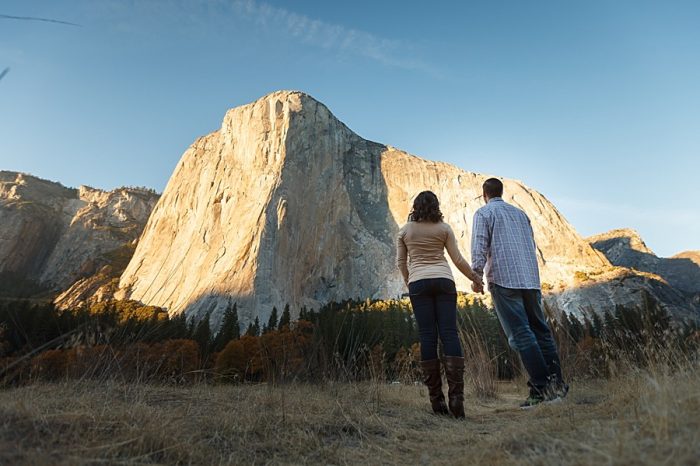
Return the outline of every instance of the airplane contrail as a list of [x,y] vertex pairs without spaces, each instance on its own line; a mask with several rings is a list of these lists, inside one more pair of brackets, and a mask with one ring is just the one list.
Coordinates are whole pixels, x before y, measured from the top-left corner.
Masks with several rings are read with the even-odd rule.
[[19,20],[34,21],[47,22],[68,25],[72,26],[81,27],[81,25],[75,23],[64,21],[47,18],[36,17],[26,16],[14,16],[10,15],[0,14],[0,19],[10,19]]
[[10,68],[8,67],[7,67],[1,72],[0,73],[0,80],[9,72]]

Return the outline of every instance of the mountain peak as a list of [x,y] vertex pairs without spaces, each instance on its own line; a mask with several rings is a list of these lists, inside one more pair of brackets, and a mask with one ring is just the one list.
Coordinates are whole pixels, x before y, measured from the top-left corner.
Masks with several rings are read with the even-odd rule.
[[672,256],[672,259],[688,259],[700,266],[700,250],[687,250],[689,251],[684,251]]
[[326,108],[324,104],[307,93],[297,90],[278,90],[265,95],[247,104],[241,105],[230,109],[227,113],[244,111],[245,109],[258,106],[271,105],[276,106],[276,113],[279,113],[285,103],[292,106],[293,111],[300,111],[306,105],[311,104],[320,105]]
[[613,243],[619,245],[618,248],[624,248],[646,254],[655,255],[653,251],[646,245],[641,236],[636,230],[629,228],[612,229],[607,232],[591,236],[586,240],[598,249],[610,249]]
[[20,172],[8,171],[0,171],[0,200],[18,200],[34,202],[38,202],[48,199],[72,199],[77,197],[77,190],[66,187],[60,183],[39,178],[32,175]]

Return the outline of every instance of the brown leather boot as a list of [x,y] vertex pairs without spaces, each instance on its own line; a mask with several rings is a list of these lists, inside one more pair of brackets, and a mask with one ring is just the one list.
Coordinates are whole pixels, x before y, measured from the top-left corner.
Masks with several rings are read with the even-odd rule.
[[455,418],[465,418],[464,405],[464,357],[446,356],[444,360],[446,377],[448,384],[448,388],[449,410]]
[[434,414],[449,414],[444,395],[442,391],[442,381],[440,369],[440,359],[433,359],[435,360],[421,361],[421,366],[423,374],[423,381],[427,387],[429,392],[429,396]]

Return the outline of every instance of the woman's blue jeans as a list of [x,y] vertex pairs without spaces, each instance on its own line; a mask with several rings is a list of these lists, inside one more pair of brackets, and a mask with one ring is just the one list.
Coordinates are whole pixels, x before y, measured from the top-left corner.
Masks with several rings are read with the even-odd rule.
[[409,294],[418,328],[421,347],[421,357],[423,361],[438,359],[438,337],[442,342],[444,355],[462,357],[463,354],[457,329],[456,308],[456,302],[457,294],[455,284],[452,280],[444,278],[436,278],[432,279],[424,279],[409,283]]

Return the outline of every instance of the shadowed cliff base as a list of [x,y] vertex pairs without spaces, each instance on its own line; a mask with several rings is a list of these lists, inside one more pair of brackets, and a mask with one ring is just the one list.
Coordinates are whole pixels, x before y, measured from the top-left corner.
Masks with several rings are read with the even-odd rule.
[[[239,317],[242,315],[241,308],[243,304],[251,302],[251,296],[229,294],[221,292],[217,293],[213,292],[198,296],[180,312],[175,314],[168,311],[169,318],[183,317],[189,321],[198,322],[205,318],[209,319],[211,331],[217,332],[221,326],[225,312],[236,306]],[[247,320],[242,323],[247,324],[252,323],[252,318],[249,323]],[[270,308],[269,312],[273,311]]]

